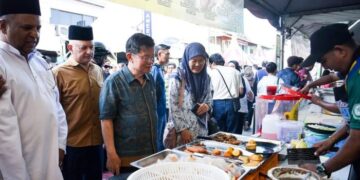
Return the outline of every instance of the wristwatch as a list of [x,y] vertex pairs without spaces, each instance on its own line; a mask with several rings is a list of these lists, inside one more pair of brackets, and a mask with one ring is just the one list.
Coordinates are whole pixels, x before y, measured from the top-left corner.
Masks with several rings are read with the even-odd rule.
[[316,169],[318,174],[322,174],[327,176],[329,179],[331,175],[332,174],[327,171],[325,165],[324,167],[324,163],[319,164],[321,165],[317,165]]

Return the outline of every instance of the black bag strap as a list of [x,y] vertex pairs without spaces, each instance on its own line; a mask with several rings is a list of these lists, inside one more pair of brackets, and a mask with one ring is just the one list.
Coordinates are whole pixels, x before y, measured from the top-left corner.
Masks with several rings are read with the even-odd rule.
[[243,76],[241,74],[240,77],[242,81],[242,83],[244,87],[244,89],[243,87],[244,91],[241,95],[240,93],[239,95],[240,100],[241,98],[245,97],[246,93],[247,93],[246,84]]
[[231,98],[233,98],[234,100],[234,98],[231,93],[224,78],[221,72],[219,71],[221,70],[216,69],[219,73],[220,74],[227,89],[229,94],[230,94]]

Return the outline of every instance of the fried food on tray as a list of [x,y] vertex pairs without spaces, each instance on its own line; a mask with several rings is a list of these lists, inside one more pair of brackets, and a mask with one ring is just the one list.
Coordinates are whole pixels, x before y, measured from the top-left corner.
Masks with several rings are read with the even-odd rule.
[[232,152],[228,151],[225,151],[223,155],[225,157],[232,157]]
[[196,159],[192,154],[188,156],[186,160],[188,161],[186,162],[192,162],[196,161]]
[[217,149],[213,149],[212,151],[212,155],[219,156],[221,155],[221,150]]
[[238,159],[240,159],[244,164],[249,163],[250,159],[249,161],[249,157],[245,156],[239,156]]
[[237,149],[236,149],[232,151],[232,155],[236,157],[240,156],[241,154],[242,156],[242,151],[241,151]]
[[207,151],[204,147],[200,146],[187,146],[186,149],[187,150],[193,153],[203,153],[207,154]]
[[223,134],[224,133],[220,133],[216,134],[213,138],[213,140],[220,142],[222,142],[235,145],[238,145],[242,142],[238,140],[237,139],[235,136],[231,135]]
[[262,156],[258,154],[254,154],[248,157],[246,156],[239,156],[239,158],[243,163],[244,167],[245,166],[251,167],[258,166],[261,161],[263,160],[263,156]]
[[246,150],[250,150],[251,151],[256,150],[256,144],[246,144]]
[[185,148],[184,152],[190,154],[191,154],[193,153],[188,150],[186,149]]
[[172,162],[176,162],[180,159],[179,158],[176,154],[171,154],[173,153],[169,154],[165,157],[166,162],[167,161]]
[[262,156],[258,154],[254,154],[249,157],[250,161],[262,161],[263,160],[263,156]]
[[241,142],[242,141],[231,139],[228,141],[224,143],[227,143],[235,145],[239,145]]
[[251,161],[249,162],[244,164],[244,166],[255,167],[253,166],[258,166],[261,161]]
[[251,138],[248,142],[248,144],[255,144],[256,146],[256,141],[252,139]]
[[226,151],[230,152],[231,154],[234,150],[234,148],[233,147],[228,147]]
[[253,140],[249,140],[247,144],[246,145],[246,149],[249,150],[256,150],[256,142]]

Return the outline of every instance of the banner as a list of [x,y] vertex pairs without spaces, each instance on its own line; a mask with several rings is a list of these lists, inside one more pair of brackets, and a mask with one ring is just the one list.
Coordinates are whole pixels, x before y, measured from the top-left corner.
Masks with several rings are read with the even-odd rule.
[[151,12],[147,11],[144,11],[144,34],[149,35],[147,36],[152,36],[152,23]]
[[167,16],[169,16],[184,20],[194,24],[197,24],[221,29],[242,34],[243,34],[243,12],[244,0],[110,0],[120,4],[142,9]]

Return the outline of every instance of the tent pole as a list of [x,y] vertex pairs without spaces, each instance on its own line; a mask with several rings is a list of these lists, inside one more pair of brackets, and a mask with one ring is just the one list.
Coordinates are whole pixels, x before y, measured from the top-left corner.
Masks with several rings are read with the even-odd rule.
[[281,46],[280,53],[280,61],[278,65],[280,70],[284,68],[284,50],[285,42],[286,34],[284,22],[284,16],[281,16],[280,18],[281,34],[281,44],[280,48]]
[[284,53],[285,39],[285,35],[286,37],[285,32],[285,31],[286,30],[282,29],[281,36],[281,49],[280,64],[280,69],[283,69],[284,67]]

